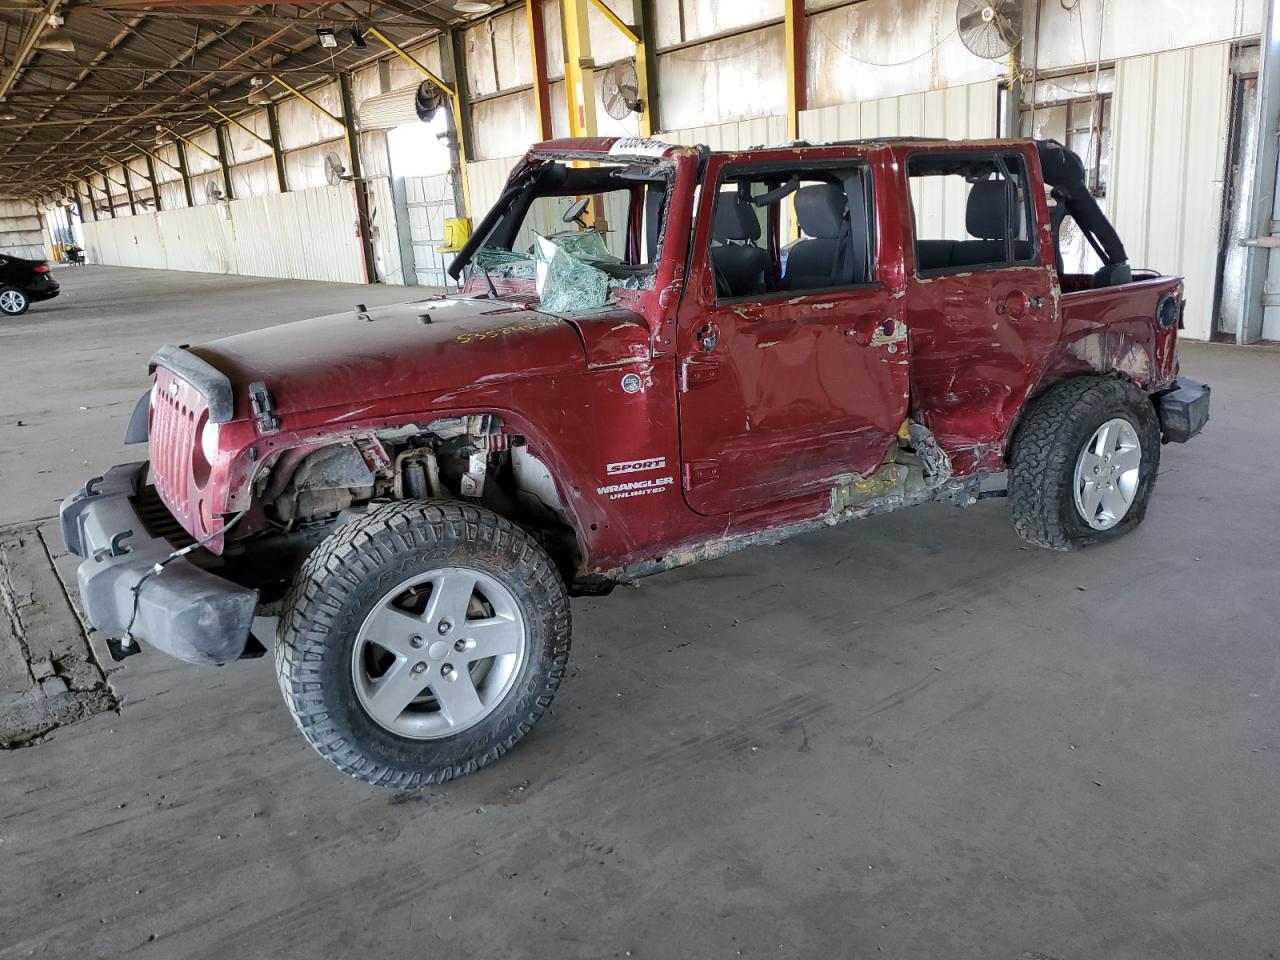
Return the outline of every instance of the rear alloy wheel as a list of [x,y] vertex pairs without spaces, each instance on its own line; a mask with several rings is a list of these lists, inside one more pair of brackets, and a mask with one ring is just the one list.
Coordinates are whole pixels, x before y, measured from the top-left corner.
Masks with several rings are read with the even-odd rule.
[[1120,523],[1131,508],[1137,493],[1142,455],[1142,448],[1135,427],[1126,419],[1114,418],[1101,425],[1081,451],[1076,463],[1073,488],[1076,506],[1082,518],[1095,530],[1108,530]]
[[1087,377],[1060,383],[1037,401],[1018,430],[1012,447],[1009,469],[1010,504],[1016,532],[1029,543],[1064,551],[1119,536],[1142,521],[1153,491],[1160,460],[1160,426],[1150,397],[1133,385],[1120,379]]
[[29,296],[19,288],[11,286],[0,287],[0,313],[11,316],[18,316],[24,314],[30,306]]
[[286,701],[304,735],[320,754],[351,776],[385,787],[414,788],[443,782],[476,770],[499,757],[524,736],[548,707],[563,676],[569,648],[570,622],[566,587],[550,558],[535,540],[505,518],[469,504],[439,501],[405,501],[381,506],[342,526],[315,549],[297,576],[281,614],[276,647],[277,675]]

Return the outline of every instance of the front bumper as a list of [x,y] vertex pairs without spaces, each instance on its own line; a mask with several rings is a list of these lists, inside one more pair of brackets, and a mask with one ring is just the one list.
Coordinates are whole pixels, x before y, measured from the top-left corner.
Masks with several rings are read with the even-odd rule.
[[127,634],[173,656],[191,663],[218,664],[239,658],[246,649],[258,600],[258,591],[237,585],[195,565],[183,556],[168,562],[158,574],[154,569],[175,551],[169,541],[148,534],[133,502],[146,478],[147,462],[118,465],[64,501],[59,514],[66,549],[82,558],[78,571],[79,594],[88,620],[94,627],[115,638]]
[[1169,389],[1153,396],[1158,413],[1163,439],[1167,442],[1186,442],[1199,433],[1209,420],[1210,386],[1177,376]]

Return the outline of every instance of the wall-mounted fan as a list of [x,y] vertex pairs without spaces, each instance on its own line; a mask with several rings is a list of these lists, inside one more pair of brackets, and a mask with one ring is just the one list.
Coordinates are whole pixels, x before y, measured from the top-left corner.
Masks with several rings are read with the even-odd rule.
[[354,179],[347,175],[346,168],[340,156],[334,152],[328,152],[324,160],[326,180],[329,185],[336,186],[345,181]]
[[225,197],[222,189],[215,181],[207,181],[205,189],[206,202],[212,204],[220,201]]
[[1018,44],[1022,34],[1022,0],[958,0],[956,11],[957,30],[961,40],[968,50],[977,56],[987,59],[1000,59],[1010,54]]
[[447,104],[446,93],[429,80],[424,80],[417,89],[414,101],[414,107],[418,117],[424,123],[431,122],[442,108]]
[[638,78],[634,61],[623,61],[612,65],[604,72],[601,82],[601,96],[607,115],[616,120],[621,120],[634,113],[640,113],[645,105],[639,98]]

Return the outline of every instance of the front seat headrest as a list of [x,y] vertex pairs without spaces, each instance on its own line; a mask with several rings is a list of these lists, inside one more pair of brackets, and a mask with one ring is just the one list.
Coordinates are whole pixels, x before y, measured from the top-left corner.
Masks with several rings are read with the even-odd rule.
[[966,230],[974,238],[987,240],[1001,240],[1006,238],[1009,203],[1009,181],[998,179],[978,181],[971,186],[966,209]]
[[804,234],[811,238],[838,239],[845,225],[846,196],[842,187],[832,183],[822,183],[799,188],[795,194],[795,208],[800,227]]
[[761,235],[760,223],[754,207],[735,191],[722,191],[717,197],[711,227],[712,239],[719,241],[757,241]]

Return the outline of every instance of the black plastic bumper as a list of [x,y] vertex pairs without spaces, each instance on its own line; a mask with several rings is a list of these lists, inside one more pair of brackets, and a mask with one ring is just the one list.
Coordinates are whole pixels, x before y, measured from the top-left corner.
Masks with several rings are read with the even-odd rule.
[[246,649],[258,600],[258,591],[238,585],[192,564],[184,557],[169,561],[158,574],[154,568],[175,550],[167,541],[148,535],[132,501],[146,477],[146,462],[115,466],[103,477],[89,481],[83,489],[64,501],[60,510],[61,531],[68,550],[83,559],[77,572],[81,601],[90,624],[110,636],[119,637],[125,633],[179,659],[199,664],[222,663],[238,658]]
[[1170,389],[1155,396],[1154,400],[1158,411],[1163,438],[1167,442],[1186,442],[1201,431],[1209,419],[1210,386],[1178,376]]

